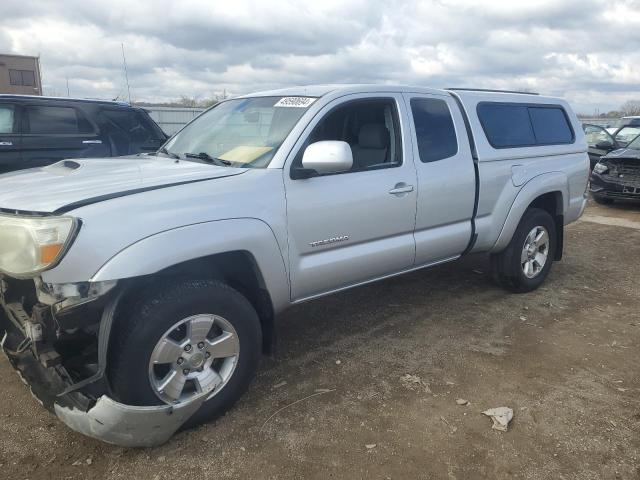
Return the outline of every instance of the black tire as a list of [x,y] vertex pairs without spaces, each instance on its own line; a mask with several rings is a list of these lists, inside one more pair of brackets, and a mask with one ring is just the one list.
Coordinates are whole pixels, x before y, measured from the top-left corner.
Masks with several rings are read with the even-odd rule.
[[[524,214],[507,248],[498,254],[492,255],[491,262],[494,279],[503,287],[515,293],[525,293],[537,289],[544,281],[550,272],[557,248],[557,238],[556,225],[553,218],[547,211],[536,208],[530,208]],[[535,277],[530,278],[525,275],[520,259],[527,235],[535,226],[542,226],[547,230],[549,237],[549,250],[546,263],[540,272]]]
[[613,199],[592,194],[592,197],[595,202],[601,205],[611,205],[614,201]]
[[219,280],[175,280],[148,287],[136,295],[138,299],[128,311],[117,319],[110,347],[108,374],[111,388],[116,400],[126,404],[144,406],[164,404],[154,391],[149,378],[149,362],[155,345],[167,330],[180,320],[197,314],[210,313],[224,317],[236,330],[240,344],[240,352],[235,369],[228,382],[217,394],[205,402],[183,427],[190,428],[218,417],[231,408],[248,387],[258,366],[262,350],[262,337],[261,326],[257,313],[248,300],[237,291]]

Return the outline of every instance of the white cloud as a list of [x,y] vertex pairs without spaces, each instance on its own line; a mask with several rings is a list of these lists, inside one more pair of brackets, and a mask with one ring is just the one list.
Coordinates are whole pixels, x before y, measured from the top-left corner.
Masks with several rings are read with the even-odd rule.
[[358,82],[420,84],[437,87],[464,86],[514,89],[523,88],[564,96],[583,112],[614,108],[628,98],[640,98],[640,35],[640,2],[636,0],[611,1],[601,0],[528,1],[496,0],[487,3],[468,0],[374,0],[336,1],[238,0],[229,3],[204,0],[89,1],[4,0],[0,28],[0,49],[13,53],[40,54],[46,92],[65,93],[67,76],[74,96],[112,98],[125,93],[121,44],[125,44],[132,93],[135,99],[154,101],[175,99],[182,95],[206,97],[225,91],[235,94],[296,84]]

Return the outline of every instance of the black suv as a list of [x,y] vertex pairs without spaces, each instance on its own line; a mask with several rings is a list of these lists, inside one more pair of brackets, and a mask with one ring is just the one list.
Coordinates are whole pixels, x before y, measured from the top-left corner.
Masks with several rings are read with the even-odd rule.
[[116,102],[16,95],[0,95],[0,173],[21,169],[47,165],[63,159],[119,156],[156,151],[168,137],[143,109],[133,107],[126,103]]

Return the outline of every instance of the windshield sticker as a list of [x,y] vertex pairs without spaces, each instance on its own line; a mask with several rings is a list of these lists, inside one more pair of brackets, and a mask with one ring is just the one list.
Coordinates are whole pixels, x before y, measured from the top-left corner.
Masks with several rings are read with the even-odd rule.
[[317,98],[303,97],[282,97],[273,107],[284,107],[305,108],[309,107]]

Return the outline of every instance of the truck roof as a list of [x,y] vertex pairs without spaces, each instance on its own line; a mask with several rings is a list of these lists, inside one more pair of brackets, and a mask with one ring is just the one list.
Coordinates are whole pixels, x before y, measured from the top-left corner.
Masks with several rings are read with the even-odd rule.
[[492,95],[510,94],[521,95],[538,95],[538,93],[501,90],[494,90],[471,88],[455,88],[439,89],[413,85],[371,84],[318,84],[316,85],[306,85],[256,92],[241,96],[240,98],[262,96],[298,96],[321,97],[331,93],[336,94],[364,93],[385,92],[406,92],[432,94],[446,94],[450,91],[463,92],[475,92],[479,94]]
[[69,102],[82,102],[104,104],[123,106],[131,106],[128,102],[112,100],[92,99],[46,96],[28,95],[8,94],[0,94],[0,99],[5,100],[30,100],[37,101],[39,100]]

